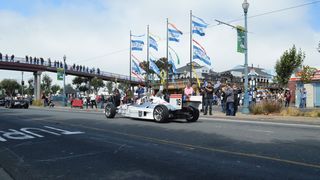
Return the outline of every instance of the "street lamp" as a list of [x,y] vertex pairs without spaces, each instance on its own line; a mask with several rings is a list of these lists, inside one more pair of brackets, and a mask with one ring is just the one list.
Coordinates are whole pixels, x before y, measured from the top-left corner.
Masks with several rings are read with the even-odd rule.
[[248,87],[248,51],[247,34],[248,31],[247,26],[247,14],[249,6],[249,2],[248,4],[247,0],[244,0],[242,7],[244,11],[245,23],[245,55],[244,72],[245,76],[244,89],[244,105],[243,103],[242,113],[247,114],[249,113],[249,104]]
[[65,84],[66,70],[66,55],[63,56],[64,63],[64,67],[63,70],[64,68],[63,82],[63,98],[64,106],[67,106],[66,99],[66,95]]

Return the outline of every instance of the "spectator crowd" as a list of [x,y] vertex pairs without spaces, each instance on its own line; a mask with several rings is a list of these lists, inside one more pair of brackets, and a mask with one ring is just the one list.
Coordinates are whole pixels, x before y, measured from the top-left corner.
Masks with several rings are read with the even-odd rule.
[[3,56],[3,55],[0,51],[0,61],[13,62],[19,63],[23,63],[37,65],[45,66],[55,68],[64,68],[73,71],[100,75],[102,73],[101,72],[99,68],[91,68],[87,66],[74,64],[72,66],[68,66],[66,63],[64,67],[63,65],[64,63],[61,61],[54,60],[53,62],[49,57],[46,62],[43,57],[34,57],[26,55],[25,58],[16,58],[14,54],[12,54],[9,58],[9,55],[7,54]]

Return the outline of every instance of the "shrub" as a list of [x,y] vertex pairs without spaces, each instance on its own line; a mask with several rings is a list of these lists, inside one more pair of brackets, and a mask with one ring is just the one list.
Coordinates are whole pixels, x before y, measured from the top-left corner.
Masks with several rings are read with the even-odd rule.
[[291,107],[288,107],[290,108],[283,109],[280,114],[284,116],[302,116],[305,114],[299,110],[299,109]]
[[274,101],[270,102],[263,102],[250,106],[250,111],[251,113],[256,115],[257,114],[263,114],[278,113],[280,112],[282,108],[282,104],[278,102]]
[[319,114],[320,116],[320,111],[319,111],[313,110],[315,111],[312,111],[304,113],[305,116],[310,117],[320,117]]
[[34,100],[32,103],[33,106],[43,106],[43,101],[41,100]]
[[264,107],[260,104],[257,104],[250,106],[250,108],[249,108],[251,113],[255,115],[259,114],[263,114],[264,113],[263,108]]
[[282,104],[278,102],[274,102],[276,101],[272,102],[263,102],[263,108],[266,114],[275,113],[280,113],[280,112],[282,108]]

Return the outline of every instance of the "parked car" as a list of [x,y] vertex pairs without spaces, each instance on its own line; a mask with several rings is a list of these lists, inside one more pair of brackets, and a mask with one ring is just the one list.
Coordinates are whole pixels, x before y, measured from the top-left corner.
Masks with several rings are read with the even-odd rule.
[[28,109],[29,107],[29,100],[21,99],[22,100],[6,99],[5,102],[5,107],[8,108],[21,108]]
[[0,99],[0,106],[5,106],[5,99]]

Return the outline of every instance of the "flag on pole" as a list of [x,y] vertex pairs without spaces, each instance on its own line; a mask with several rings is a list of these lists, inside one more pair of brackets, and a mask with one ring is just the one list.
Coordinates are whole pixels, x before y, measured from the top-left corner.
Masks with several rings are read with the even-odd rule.
[[210,59],[205,52],[206,51],[204,51],[199,47],[195,45],[193,45],[193,59],[198,59],[203,62],[207,65],[211,66],[211,61]]
[[131,40],[131,49],[134,51],[142,51],[143,50],[144,42],[145,41],[139,40]]
[[170,50],[172,50],[175,54],[177,59],[177,63],[179,66],[180,62],[180,59],[177,53],[174,49],[169,46]]
[[132,71],[138,74],[144,74],[145,72],[139,65],[139,63],[134,60],[132,60]]
[[202,19],[193,15],[192,16],[192,33],[193,33],[197,34],[201,36],[205,36],[205,34],[204,29],[207,28],[208,24]]
[[246,49],[245,46],[245,29],[243,27],[239,26],[237,26],[237,52],[242,53],[244,53]]
[[149,65],[149,69],[153,70],[155,73],[159,75],[160,74],[160,70],[159,69],[155,63],[155,60],[152,60],[150,57]]
[[139,63],[143,62],[137,58],[137,57],[132,54],[133,55],[131,55],[133,59]]
[[149,46],[157,51],[158,51],[158,45],[156,40],[151,36],[149,36]]
[[171,53],[169,51],[169,59],[168,63],[172,65],[172,70],[173,74],[176,74],[177,72],[175,64],[172,57]]
[[179,37],[183,34],[181,30],[180,32],[180,30],[176,28],[176,26],[170,23],[169,24],[171,27],[172,28],[168,28],[168,32],[169,38],[168,36],[169,41],[179,42],[180,41]]
[[136,76],[140,81],[144,81],[144,79],[142,75],[135,73],[137,72],[132,71],[132,74]]

